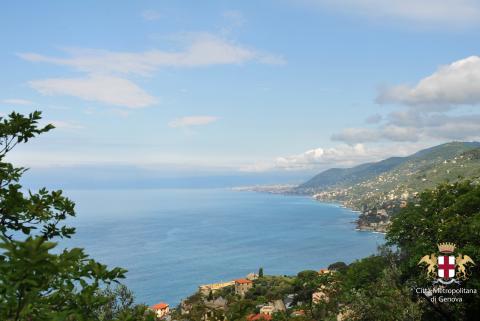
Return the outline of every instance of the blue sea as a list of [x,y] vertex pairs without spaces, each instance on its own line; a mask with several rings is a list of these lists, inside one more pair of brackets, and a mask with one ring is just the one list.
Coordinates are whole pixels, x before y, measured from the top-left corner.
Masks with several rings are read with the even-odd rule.
[[199,285],[229,280],[242,277],[263,267],[266,274],[291,275],[303,270],[325,268],[330,264],[337,261],[349,262],[375,253],[377,246],[385,242],[382,234],[355,231],[353,222],[358,214],[333,204],[320,203],[308,197],[290,196],[218,189],[138,190],[109,190],[69,191],[65,193],[77,204],[77,217],[69,223],[77,228],[77,234],[66,244],[86,248],[88,254],[103,263],[128,269],[127,279],[123,282],[134,291],[137,301],[150,304],[162,301],[175,305],[182,299],[195,292]]

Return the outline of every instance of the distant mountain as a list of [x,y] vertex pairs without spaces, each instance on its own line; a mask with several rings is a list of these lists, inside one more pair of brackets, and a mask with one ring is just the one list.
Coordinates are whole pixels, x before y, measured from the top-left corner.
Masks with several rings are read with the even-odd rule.
[[414,171],[418,167],[454,158],[454,157],[466,152],[480,147],[480,142],[450,142],[422,150],[412,155],[405,157],[392,157],[378,162],[366,163],[350,168],[335,168],[329,169],[320,173],[296,188],[297,191],[312,192],[334,188],[348,187],[363,182],[373,179],[381,174],[387,173],[396,169],[407,166],[410,171]]
[[307,182],[299,186],[292,193],[313,194],[316,200],[341,203],[345,206],[360,211],[361,215],[357,221],[357,228],[364,230],[370,230],[385,232],[391,223],[391,217],[410,202],[415,202],[417,194],[427,189],[434,189],[439,183],[453,182],[463,179],[469,179],[476,183],[480,183],[480,143],[474,142],[451,142],[419,151],[411,156],[400,158],[390,158],[379,162],[364,164],[349,169],[330,169],[319,174]]
[[332,168],[320,173],[298,187],[300,189],[321,189],[339,186],[351,185],[376,176],[382,173],[386,172],[408,160],[408,157],[393,157],[378,162],[362,164],[351,168]]

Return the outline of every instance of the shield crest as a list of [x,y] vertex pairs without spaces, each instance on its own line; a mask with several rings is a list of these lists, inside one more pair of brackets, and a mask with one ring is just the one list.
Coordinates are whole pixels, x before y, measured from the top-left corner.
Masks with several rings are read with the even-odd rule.
[[455,272],[456,266],[455,257],[453,256],[439,256],[438,259],[438,277],[443,279],[447,281],[448,280],[455,277]]

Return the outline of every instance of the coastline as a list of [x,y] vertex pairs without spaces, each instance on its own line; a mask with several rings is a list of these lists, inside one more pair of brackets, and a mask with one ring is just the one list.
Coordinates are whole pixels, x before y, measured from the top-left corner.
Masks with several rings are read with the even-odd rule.
[[371,223],[362,218],[367,217],[369,213],[349,206],[343,202],[329,199],[328,200],[317,197],[318,194],[307,194],[305,193],[301,194],[292,191],[297,186],[288,184],[278,184],[274,185],[264,185],[244,186],[231,188],[231,190],[239,192],[250,192],[263,193],[276,194],[290,196],[302,196],[314,199],[316,201],[326,204],[330,204],[338,206],[338,207],[347,209],[359,215],[354,223],[356,224],[355,231],[378,233],[385,235],[389,224],[373,225],[377,223]]

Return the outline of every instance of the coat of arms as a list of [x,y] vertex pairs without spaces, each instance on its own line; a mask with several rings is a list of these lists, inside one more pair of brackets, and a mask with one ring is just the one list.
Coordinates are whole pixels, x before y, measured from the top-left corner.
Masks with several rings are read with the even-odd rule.
[[468,272],[467,270],[468,264],[475,265],[474,261],[467,255],[458,254],[457,256],[453,255],[455,251],[455,244],[451,243],[441,243],[437,245],[440,253],[442,254],[437,257],[435,254],[426,255],[421,258],[418,264],[427,264],[427,273],[428,277],[435,279],[433,283],[440,283],[446,285],[454,283],[460,284],[460,280],[466,280],[468,276]]

